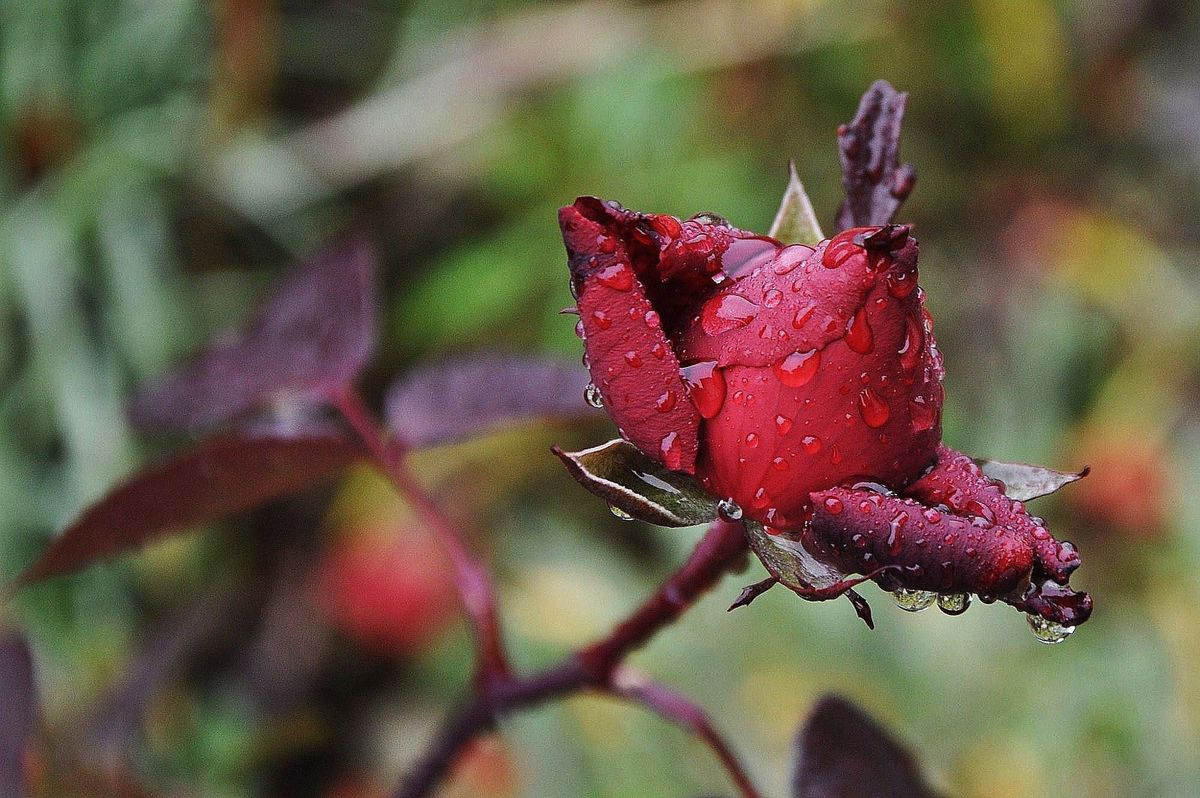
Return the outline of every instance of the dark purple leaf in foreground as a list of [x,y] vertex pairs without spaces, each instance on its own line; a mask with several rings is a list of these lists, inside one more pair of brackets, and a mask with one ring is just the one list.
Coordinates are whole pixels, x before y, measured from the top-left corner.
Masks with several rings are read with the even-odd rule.
[[584,401],[583,393],[588,381],[587,372],[575,363],[545,357],[495,354],[488,354],[446,361],[419,367],[392,384],[386,399],[386,418],[389,429],[407,446],[416,447],[440,444],[475,435],[505,424],[541,419],[574,419],[596,414]]
[[798,737],[795,748],[797,757],[793,781],[793,798],[866,798],[870,796],[887,796],[891,798],[937,798],[937,794],[924,784],[913,757],[885,731],[852,704],[836,696],[826,696],[819,701]]
[[897,91],[886,81],[878,80],[863,94],[855,119],[838,128],[838,145],[846,197],[837,214],[836,225],[838,232],[852,227],[885,225],[891,221],[902,203],[912,191],[916,178],[915,169],[909,164],[900,165],[899,148],[902,123],[908,95]]
[[36,694],[31,654],[24,636],[14,631],[0,632],[0,796],[18,798],[27,794],[24,773],[24,754],[37,712]]
[[353,382],[374,346],[375,311],[374,278],[377,256],[365,238],[350,237],[323,250],[285,279],[246,328],[215,342],[188,363],[147,384],[131,403],[130,418],[139,427],[157,429],[196,429],[214,426],[276,401],[319,396]]
[[173,460],[138,474],[84,512],[63,534],[51,542],[39,560],[22,575],[18,583],[24,585],[52,576],[66,574],[177,531],[248,510],[279,497],[297,493],[341,471],[360,456],[360,450],[340,436],[280,437],[230,435],[212,439]]

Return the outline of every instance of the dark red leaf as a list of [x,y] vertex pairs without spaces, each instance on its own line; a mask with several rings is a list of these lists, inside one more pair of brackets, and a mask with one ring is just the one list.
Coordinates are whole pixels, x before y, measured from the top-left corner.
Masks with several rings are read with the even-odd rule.
[[596,414],[585,402],[582,395],[588,382],[588,374],[581,366],[561,360],[531,355],[485,354],[419,367],[394,383],[389,390],[386,401],[386,419],[390,430],[408,447],[419,447],[445,443],[478,434],[505,424],[538,419],[572,419]]
[[374,343],[375,313],[374,277],[377,256],[364,238],[351,237],[325,249],[294,271],[267,300],[256,317],[243,329],[210,345],[190,362],[146,385],[131,403],[130,417],[137,426],[156,429],[193,429],[211,427],[277,401],[292,399],[314,399],[352,382],[371,353]]
[[819,701],[799,735],[795,747],[797,760],[793,780],[793,798],[864,798],[868,796],[887,796],[891,798],[936,798],[937,794],[924,784],[912,755],[871,719],[847,701],[835,696],[826,696]]
[[24,774],[25,750],[34,722],[37,709],[36,692],[31,654],[25,638],[17,631],[0,632],[0,796],[12,796],[18,798],[27,794]]
[[854,120],[838,128],[838,145],[846,197],[837,214],[836,227],[840,231],[855,227],[885,225],[891,221],[902,203],[912,191],[916,178],[914,166],[899,163],[899,146],[902,123],[908,95],[897,91],[886,81],[878,80],[864,93]]
[[341,436],[284,437],[231,435],[211,439],[185,454],[133,477],[83,513],[62,535],[52,541],[39,560],[20,577],[18,584],[25,585],[48,577],[69,573],[179,530],[241,512],[286,495],[297,493],[341,471],[360,456],[360,451]]

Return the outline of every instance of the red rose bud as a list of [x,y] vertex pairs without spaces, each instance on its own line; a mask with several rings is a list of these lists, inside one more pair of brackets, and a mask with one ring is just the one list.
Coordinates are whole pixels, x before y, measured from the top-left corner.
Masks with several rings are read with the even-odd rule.
[[798,527],[805,520],[811,492],[853,479],[899,487],[913,480],[933,460],[940,435],[941,364],[916,284],[917,245],[905,226],[851,229],[816,247],[789,246],[730,227],[721,221],[638,214],[590,197],[560,211],[592,379],[623,436],[669,468],[695,474],[712,494],[734,500],[750,518],[781,528]]
[[711,495],[735,503],[745,516],[803,544],[820,560],[844,573],[868,573],[891,565],[873,578],[887,589],[942,592],[944,609],[952,613],[969,592],[1004,599],[1052,623],[1070,626],[1085,619],[1090,609],[1044,585],[1064,585],[1079,560],[1068,544],[1059,544],[968,459],[940,447],[943,368],[921,291],[917,286],[918,245],[906,225],[851,228],[816,246],[790,245],[737,229],[717,217],[702,215],[686,220],[629,211],[614,203],[586,196],[559,211],[592,381],[591,398],[604,405],[625,439],[667,468],[692,474]]

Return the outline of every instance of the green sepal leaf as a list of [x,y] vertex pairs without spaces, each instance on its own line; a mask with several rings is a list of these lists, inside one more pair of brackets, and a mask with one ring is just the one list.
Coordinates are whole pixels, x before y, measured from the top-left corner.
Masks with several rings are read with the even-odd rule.
[[974,459],[986,476],[1004,483],[1006,496],[1015,500],[1027,501],[1051,494],[1063,487],[1088,475],[1090,469],[1086,467],[1078,472],[1063,472],[1045,467],[1018,463],[1009,463],[980,458]]
[[768,235],[785,244],[804,244],[814,246],[825,239],[809,198],[798,175],[794,160],[788,162],[789,178],[786,190]]
[[555,446],[552,450],[563,462],[573,477],[588,490],[607,501],[610,505],[639,520],[666,527],[682,527],[707,523],[717,518],[717,500],[707,494],[691,476],[668,470],[648,457],[627,440],[616,439],[607,443],[578,452],[565,452]]
[[782,535],[770,535],[763,525],[746,519],[745,524],[749,545],[769,573],[783,585],[803,596],[814,588],[826,588],[842,580],[844,575],[814,558],[801,544]]

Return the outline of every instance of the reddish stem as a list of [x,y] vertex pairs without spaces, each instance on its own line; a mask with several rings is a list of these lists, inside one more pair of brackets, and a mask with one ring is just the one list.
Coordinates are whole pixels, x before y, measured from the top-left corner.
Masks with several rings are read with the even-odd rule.
[[666,580],[639,608],[616,626],[608,636],[589,645],[578,653],[585,668],[599,684],[607,684],[615,667],[630,653],[643,645],[661,629],[672,623],[733,566],[744,558],[747,546],[744,530],[741,525],[717,520],[698,543],[685,563]]
[[472,628],[476,651],[476,687],[482,694],[511,679],[511,671],[503,642],[497,607],[496,592],[489,572],[472,554],[453,521],[446,516],[440,506],[408,468],[404,450],[397,445],[388,447],[386,433],[354,389],[337,392],[332,398],[334,404],[366,446],[374,462],[425,521],[451,560],[457,592]]
[[395,798],[422,798],[430,794],[468,743],[492,726],[500,716],[577,692],[591,690],[635,700],[693,732],[713,749],[744,798],[759,798],[743,767],[698,707],[657,687],[637,695],[616,676],[622,659],[676,619],[729,570],[743,560],[747,547],[742,525],[717,521],[712,525],[683,565],[665,580],[658,590],[607,636],[569,655],[559,666],[525,678],[517,678],[486,693],[476,695],[451,716],[395,794]]
[[689,732],[707,745],[722,764],[744,798],[759,798],[759,794],[733,751],[720,735],[703,709],[682,694],[622,666],[613,671],[611,694],[635,702]]

